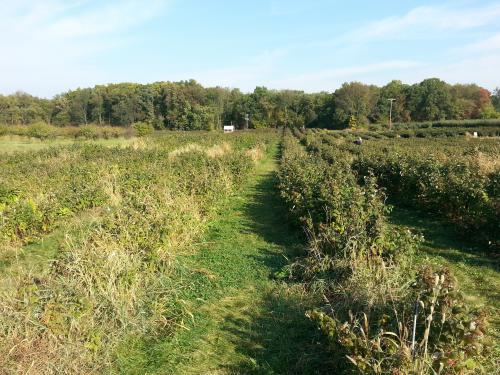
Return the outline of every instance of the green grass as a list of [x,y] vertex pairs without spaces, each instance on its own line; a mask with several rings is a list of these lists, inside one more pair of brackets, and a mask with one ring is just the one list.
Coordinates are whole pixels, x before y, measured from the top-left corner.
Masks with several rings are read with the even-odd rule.
[[66,146],[78,143],[89,143],[112,147],[120,146],[124,147],[133,143],[133,138],[128,139],[122,138],[87,140],[75,140],[73,139],[60,137],[53,139],[42,140],[34,138],[24,137],[12,135],[13,136],[4,136],[0,137],[0,153],[10,153],[19,152],[36,151],[55,146]]
[[94,209],[84,212],[77,216],[58,226],[55,230],[39,239],[18,249],[15,249],[13,253],[5,252],[0,252],[0,292],[6,291],[11,285],[12,278],[15,278],[27,270],[40,279],[49,272],[51,262],[56,259],[59,251],[64,242],[70,233],[74,236],[78,234],[82,235],[92,227],[100,218],[99,211]]
[[273,273],[288,262],[287,258],[295,256],[302,246],[301,240],[286,223],[285,212],[277,195],[275,172],[276,164],[275,151],[263,162],[245,187],[221,207],[218,217],[211,225],[203,243],[199,244],[193,253],[178,260],[185,267],[175,276],[179,281],[179,308],[190,318],[182,323],[173,337],[151,340],[131,340],[121,351],[119,362],[120,372],[136,374],[147,373],[161,374],[240,373],[250,374],[321,373],[327,359],[321,348],[324,343],[315,327],[303,314],[314,303],[299,285],[291,285],[273,280]]

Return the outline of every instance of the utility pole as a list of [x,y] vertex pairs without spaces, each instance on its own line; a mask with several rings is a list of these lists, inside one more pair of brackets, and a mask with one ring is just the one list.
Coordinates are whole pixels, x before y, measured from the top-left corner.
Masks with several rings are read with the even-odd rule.
[[249,126],[249,114],[246,114],[245,117],[245,130],[248,130]]
[[389,129],[392,129],[392,114],[393,102],[397,99],[391,98],[387,100],[390,101],[390,110],[389,125]]

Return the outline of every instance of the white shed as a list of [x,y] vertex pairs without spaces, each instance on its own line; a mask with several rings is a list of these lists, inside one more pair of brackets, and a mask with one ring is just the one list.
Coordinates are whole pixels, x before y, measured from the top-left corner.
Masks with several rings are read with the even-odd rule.
[[233,125],[227,125],[223,127],[224,131],[224,133],[230,133],[235,131],[235,126]]

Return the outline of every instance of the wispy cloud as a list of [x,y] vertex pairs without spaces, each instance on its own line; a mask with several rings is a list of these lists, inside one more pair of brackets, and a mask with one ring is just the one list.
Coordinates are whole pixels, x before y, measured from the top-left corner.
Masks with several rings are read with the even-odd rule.
[[240,88],[245,91],[251,91],[256,86],[268,84],[270,79],[274,75],[278,65],[288,55],[288,50],[284,49],[274,49],[276,50],[265,51],[258,55],[251,57],[244,63],[237,65],[222,67],[218,69],[202,70],[183,74],[179,79],[194,78],[204,85]]
[[495,34],[473,43],[468,44],[459,48],[454,49],[456,52],[461,54],[480,53],[491,53],[500,50],[500,32]]
[[380,75],[383,73],[400,74],[406,70],[418,68],[423,66],[422,62],[407,60],[389,60],[376,63],[361,65],[347,66],[325,70],[288,77],[284,79],[271,81],[270,85],[275,88],[301,87],[308,91],[316,91],[331,90],[336,87],[340,86],[343,82],[360,80],[363,78],[368,79],[367,83],[376,83],[371,81],[369,75]]
[[102,6],[97,10],[94,9],[75,16],[66,16],[56,21],[47,28],[47,31],[50,36],[62,38],[70,38],[92,36],[103,34],[114,33],[132,26],[137,25],[153,17],[165,5],[165,1],[155,0],[150,0],[145,2],[125,1],[115,4]]
[[455,7],[449,4],[448,5],[430,6],[423,6],[415,8],[402,15],[392,16],[371,22],[366,25],[327,40],[320,41],[310,44],[310,46],[336,46],[349,43],[362,44],[380,40],[407,39],[415,37],[422,39],[438,32],[454,32],[477,28],[498,22],[500,18],[500,4],[496,4],[480,7]]
[[118,1],[118,0],[103,2],[95,0],[48,0],[41,2],[34,0],[17,0],[16,2],[0,1],[0,42],[3,56],[0,60],[0,70],[3,76],[0,82],[0,92],[10,92],[28,87],[34,87],[33,93],[43,95],[48,92],[61,91],[61,85],[67,89],[82,85],[107,82],[106,73],[91,62],[100,54],[118,47],[127,45],[132,40],[128,37],[121,36],[121,32],[140,25],[159,14],[168,4],[170,0]]
[[[370,62],[370,56],[365,56],[365,49],[373,43],[380,45],[398,40],[423,47],[427,44],[432,47],[435,37],[443,38],[461,35],[466,36],[476,35],[477,41],[463,46],[444,45],[440,53],[440,58],[427,61],[425,55],[419,56],[420,61],[408,60],[393,60],[348,66],[340,66],[299,75],[294,75],[270,82],[273,87],[281,88],[290,87],[301,87],[307,91],[332,90],[345,81],[364,80],[370,83],[383,83],[393,79],[401,79],[411,83],[430,77],[440,77],[451,82],[477,82],[491,88],[500,83],[500,70],[495,68],[500,65],[498,51],[500,47],[500,33],[491,32],[497,27],[500,19],[500,3],[480,6],[464,2],[416,7],[403,14],[391,16],[370,22],[360,27],[328,39],[290,45],[290,56],[307,51],[313,55],[315,51],[320,54],[325,50],[335,50],[345,61],[355,61],[361,58]],[[471,53],[480,54],[474,58],[469,57]]]
[[[248,21],[255,20],[256,29],[235,25],[223,33],[212,23],[204,24],[204,7],[211,6],[194,0],[173,9],[177,17],[177,29],[167,27],[165,22],[156,22],[154,27],[142,28],[151,20],[164,16],[172,0],[15,0],[0,0],[0,93],[8,93],[20,88],[39,95],[49,95],[80,86],[136,79],[153,81],[158,80],[195,79],[206,85],[218,85],[252,90],[257,84],[276,88],[294,88],[308,91],[335,90],[342,82],[356,80],[379,84],[395,79],[414,82],[424,78],[435,76],[454,82],[477,82],[491,89],[500,83],[500,2],[481,0],[462,0],[418,7],[367,22],[367,12],[360,11],[361,24],[356,25],[354,17],[349,20],[353,28],[340,31],[334,22],[315,25],[299,35],[296,22],[286,21],[315,7],[298,0],[289,2],[273,0],[255,3],[255,12],[248,14]],[[205,52],[208,59],[197,61],[189,51],[208,50],[196,42],[222,38],[235,42],[232,50]],[[137,57],[131,62],[117,59],[141,44],[142,37],[148,38],[148,44],[159,48],[143,50],[152,63],[139,66]],[[280,17],[277,37],[267,19],[260,20],[263,14]],[[262,39],[262,43],[240,43],[239,38],[245,39],[249,32]],[[227,19],[241,16],[217,11],[216,17]],[[322,4],[339,12],[352,8],[332,5]],[[304,28],[316,21],[304,16]],[[193,17],[193,7],[199,8],[198,17]],[[182,46],[185,35],[191,43]],[[199,32],[208,34],[198,39]]]

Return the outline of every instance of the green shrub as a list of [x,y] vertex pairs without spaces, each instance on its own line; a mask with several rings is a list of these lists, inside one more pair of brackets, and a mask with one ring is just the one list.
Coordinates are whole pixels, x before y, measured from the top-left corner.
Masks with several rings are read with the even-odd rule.
[[90,125],[86,125],[84,126],[80,126],[78,129],[78,134],[77,132],[78,137],[81,137],[87,139],[97,139],[99,136],[99,131],[97,127]]
[[[486,317],[482,311],[469,309],[449,270],[425,267],[421,270],[415,270],[413,255],[419,246],[422,238],[404,230],[396,230],[388,225],[386,215],[390,210],[385,204],[385,194],[377,187],[380,182],[390,194],[397,189],[406,189],[405,182],[415,188],[414,182],[420,185],[418,199],[437,200],[452,207],[466,204],[470,210],[473,203],[467,200],[472,191],[477,191],[477,176],[466,173],[462,164],[453,164],[445,172],[438,163],[422,158],[422,163],[416,169],[412,160],[389,152],[387,146],[372,153],[365,152],[365,144],[361,147],[328,136],[308,133],[295,133],[296,140],[289,133],[284,137],[280,174],[280,192],[296,223],[304,229],[309,239],[307,252],[276,275],[280,277],[292,278],[306,283],[308,291],[320,292],[325,305],[311,310],[307,315],[316,322],[328,339],[332,355],[332,373],[373,374],[459,374],[481,367],[490,345],[486,336]],[[448,188],[444,179],[453,180],[457,176],[464,177],[453,189]],[[459,189],[460,183],[465,185],[466,179],[471,188]],[[395,140],[389,142],[409,142],[412,140]],[[358,168],[366,162],[370,167]]]
[[45,123],[34,123],[36,124],[29,125],[27,126],[27,130],[26,135],[27,135],[34,138],[43,139],[52,138],[56,136],[56,133],[55,128]]
[[148,123],[144,122],[138,122],[134,124],[133,125],[134,130],[135,129],[137,136],[142,137],[146,136],[154,132],[154,129],[152,125]]
[[[119,350],[138,342],[144,343],[145,351],[152,339],[169,337],[190,317],[183,301],[179,301],[179,273],[185,275],[186,269],[179,266],[176,256],[191,245],[206,228],[221,201],[225,200],[249,174],[254,164],[249,150],[273,141],[273,132],[245,132],[229,139],[220,133],[164,133],[154,135],[151,141],[155,147],[138,147],[131,149],[109,148],[92,144],[80,144],[6,156],[0,160],[0,249],[15,248],[18,256],[22,245],[64,225],[65,238],[46,272],[34,273],[31,267],[19,268],[12,280],[1,285],[9,289],[0,298],[0,365],[14,373],[64,373],[118,372],[116,361]],[[6,251],[1,251],[0,264],[4,266]],[[82,223],[74,219],[92,217]]]
[[392,299],[382,315],[375,316],[366,312],[351,312],[346,321],[335,316],[335,310],[331,314],[318,310],[309,312],[308,316],[315,321],[328,338],[332,355],[335,355],[336,370],[343,373],[380,374],[394,373],[401,374],[461,374],[482,369],[483,356],[492,344],[485,338],[486,326],[486,317],[483,311],[470,310],[456,286],[456,281],[448,269],[434,270],[428,265],[422,269],[417,276],[412,293],[401,301]]

